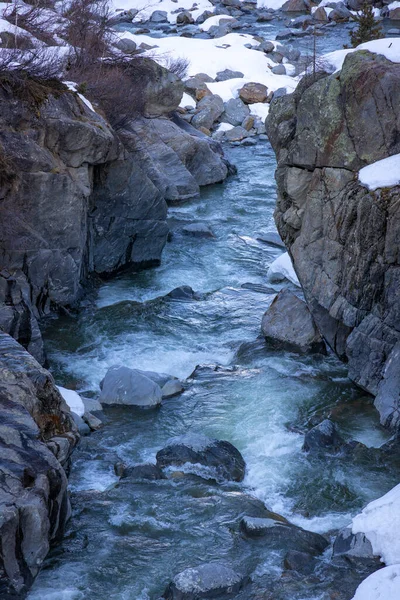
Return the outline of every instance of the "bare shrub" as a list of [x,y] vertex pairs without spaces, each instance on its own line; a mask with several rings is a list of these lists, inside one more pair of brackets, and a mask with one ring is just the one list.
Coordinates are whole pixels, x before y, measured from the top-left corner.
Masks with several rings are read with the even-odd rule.
[[10,185],[14,180],[16,176],[16,171],[15,166],[12,161],[7,155],[1,142],[0,143],[0,188],[6,185]]
[[174,58],[167,54],[163,62],[163,66],[171,72],[178,76],[181,80],[188,76],[187,75],[190,62],[187,58],[183,57]]
[[43,2],[39,0],[27,9],[24,5],[13,4],[4,12],[3,16],[8,22],[28,32],[35,38],[49,45],[54,45],[55,43],[53,32],[57,21],[57,15],[43,4]]

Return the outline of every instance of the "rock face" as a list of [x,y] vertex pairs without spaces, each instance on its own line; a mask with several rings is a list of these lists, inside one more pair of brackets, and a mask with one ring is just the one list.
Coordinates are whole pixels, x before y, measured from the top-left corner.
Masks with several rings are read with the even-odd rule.
[[38,573],[52,543],[61,536],[70,513],[70,507],[67,489],[67,478],[62,465],[68,465],[70,454],[79,437],[67,407],[58,391],[50,374],[8,334],[0,333],[0,535],[0,597],[4,599],[20,597],[27,591]]
[[306,304],[300,299],[288,290],[283,290],[276,297],[264,315],[262,321],[261,329],[266,341],[273,346],[285,349],[297,351],[302,353],[317,352],[325,353],[325,345],[316,327],[310,312]]
[[245,463],[241,454],[233,445],[228,442],[209,438],[202,435],[192,434],[188,434],[169,439],[165,447],[156,454],[157,465],[161,468],[173,465],[180,466],[186,463],[199,464],[214,469],[218,476],[228,480],[239,481],[243,480],[245,472]]
[[[357,171],[368,164],[400,152],[398,125],[400,117],[400,65],[387,61],[384,57],[364,51],[347,55],[341,73],[329,76],[320,73],[315,80],[303,80],[294,94],[272,102],[267,124],[268,134],[279,161],[276,175],[279,193],[275,217],[279,232],[291,255],[311,313],[322,335],[339,357],[349,364],[349,376],[359,385],[374,395],[378,394],[383,377],[391,357],[398,364],[396,345],[400,340],[400,281],[399,254],[400,208],[398,187],[370,191],[361,185],[357,178]],[[399,396],[381,394],[378,406],[384,424],[398,425]]]
[[128,124],[116,134],[102,116],[91,110],[75,93],[60,85],[48,84],[39,87],[41,101],[28,96],[24,100],[10,89],[0,91],[0,159],[1,164],[0,193],[0,329],[11,334],[41,362],[45,359],[38,321],[54,307],[74,305],[80,298],[88,275],[92,273],[108,276],[127,266],[148,267],[159,263],[168,233],[166,221],[167,201],[177,201],[199,195],[199,186],[222,181],[228,175],[228,169],[219,146],[178,118],[173,121],[167,118],[179,106],[184,86],[174,74],[147,59],[146,83],[143,87],[144,116]]

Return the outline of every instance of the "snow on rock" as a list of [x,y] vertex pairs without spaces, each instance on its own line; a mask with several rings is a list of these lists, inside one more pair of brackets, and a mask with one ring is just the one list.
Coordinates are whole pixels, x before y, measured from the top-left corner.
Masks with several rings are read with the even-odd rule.
[[400,598],[400,565],[393,565],[379,570],[375,572],[363,581],[356,590],[356,593],[352,600],[396,600]]
[[111,8],[116,10],[120,9],[124,10],[135,9],[139,11],[132,21],[137,22],[144,22],[148,20],[154,11],[163,11],[167,13],[169,22],[173,24],[176,23],[177,13],[177,8],[186,10],[190,10],[191,14],[195,20],[199,16],[206,11],[215,12],[215,7],[207,0],[196,0],[195,5],[193,0],[179,0],[178,4],[172,0],[161,0],[158,2],[150,2],[147,0],[109,0]]
[[249,105],[250,112],[252,116],[259,117],[262,121],[266,121],[265,120],[268,115],[270,107],[270,105],[266,103],[256,103]]
[[322,56],[323,63],[331,67],[332,72],[336,72],[341,70],[345,57],[350,53],[359,50],[368,50],[373,53],[384,55],[389,61],[396,63],[400,62],[400,38],[384,38],[361,44],[353,49],[347,49],[335,51]]
[[79,416],[81,416],[85,413],[85,409],[84,404],[79,394],[72,390],[59,386],[57,386],[58,390],[68,406],[69,406],[70,410]]
[[400,8],[400,2],[398,1],[394,1],[388,5],[388,9],[391,10],[393,10],[397,8]]
[[228,131],[234,128],[234,126],[228,123],[222,123],[218,126],[217,131],[222,132]]
[[77,93],[78,94],[78,96],[82,101],[91,111],[95,112],[95,110],[92,104],[86,97],[81,94],[77,92],[77,85],[75,82],[67,81],[63,81],[63,82],[68,88],[70,90]]
[[397,185],[400,185],[400,154],[396,154],[371,164],[361,169],[359,172],[358,178],[361,184],[372,190],[376,190],[377,188],[390,187]]
[[196,102],[190,95],[185,92],[184,92],[179,106],[183,108],[188,107],[196,108]]
[[289,254],[286,252],[279,257],[270,264],[268,271],[268,279],[272,282],[279,282],[285,279],[300,287],[300,283],[298,279],[291,260]]
[[252,49],[246,48],[245,45],[250,43],[256,47],[260,44],[253,36],[246,34],[231,33],[223,37],[215,39],[204,39],[169,36],[157,39],[124,31],[119,34],[120,39],[131,39],[139,45],[143,42],[153,47],[149,52],[149,56],[161,64],[165,63],[167,57],[171,59],[185,58],[189,60],[188,76],[206,72],[210,77],[215,78],[218,72],[229,69],[242,72],[245,77],[241,78],[206,84],[213,94],[218,94],[225,102],[232,98],[238,97],[238,92],[246,83],[253,82],[265,84],[270,92],[282,87],[286,87],[289,93],[295,89],[298,79],[285,75],[276,75],[272,73],[270,68],[276,64],[263,53]]
[[257,8],[261,8],[277,10],[281,8],[286,1],[287,0],[257,0]]
[[[383,562],[387,565],[392,565],[400,562],[400,484],[383,496],[372,502],[367,505],[360,514],[353,518],[352,527],[353,534],[363,533],[371,543],[373,549],[374,555],[380,556]],[[392,598],[400,598],[400,593],[399,596],[382,596],[382,600]]]
[[231,20],[235,20],[234,18],[229,15],[221,14],[223,15],[217,15],[210,17],[204,21],[204,23],[199,25],[200,30],[208,32],[210,28],[214,26],[218,26],[221,19]]

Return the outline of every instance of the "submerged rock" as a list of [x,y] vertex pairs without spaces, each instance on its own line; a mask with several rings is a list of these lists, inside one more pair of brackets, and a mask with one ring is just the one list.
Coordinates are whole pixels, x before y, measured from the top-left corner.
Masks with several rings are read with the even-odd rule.
[[166,600],[197,600],[203,598],[223,598],[236,595],[244,587],[249,578],[238,573],[229,566],[219,563],[207,563],[200,566],[186,569],[177,575],[169,585],[163,596]]
[[280,548],[291,549],[312,554],[321,554],[329,544],[327,540],[319,534],[309,531],[303,529],[294,525],[279,515],[271,513],[271,518],[260,518],[244,517],[240,523],[241,528],[247,537],[254,538],[262,537]]
[[261,329],[266,341],[276,347],[296,351],[302,353],[318,352],[325,353],[325,345],[317,329],[310,312],[306,304],[291,292],[287,290],[282,290],[276,297],[264,315],[262,321]]
[[172,438],[169,440],[164,448],[158,452],[156,456],[157,464],[160,468],[164,468],[168,466],[180,466],[186,463],[197,464],[212,468],[218,476],[228,480],[239,481],[243,480],[245,473],[245,462],[239,451],[230,442],[209,438],[203,435],[188,433],[188,434]]
[[161,387],[138,370],[122,366],[114,366],[109,369],[103,381],[99,401],[103,404],[135,406],[146,408],[154,407],[161,403],[162,397]]
[[178,379],[174,379],[174,380],[169,381],[161,388],[163,400],[165,398],[170,398],[178,395],[184,392],[184,388],[182,384]]
[[122,478],[140,479],[153,480],[159,480],[166,479],[165,475],[160,468],[153,464],[140,464],[132,466],[127,466],[123,463],[116,463],[114,466],[114,470],[117,475]]
[[193,237],[214,238],[215,236],[211,229],[207,224],[198,222],[197,223],[193,223],[186,225],[182,228],[182,232],[188,235],[195,236]]
[[335,453],[341,451],[346,446],[346,442],[341,436],[336,425],[328,419],[326,419],[306,433],[303,446],[303,450],[307,452],[315,452],[326,451]]

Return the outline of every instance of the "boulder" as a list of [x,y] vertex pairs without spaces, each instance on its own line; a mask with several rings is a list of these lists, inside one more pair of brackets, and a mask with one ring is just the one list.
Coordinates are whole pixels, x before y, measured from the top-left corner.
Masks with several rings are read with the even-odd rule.
[[329,13],[328,17],[330,21],[340,22],[344,22],[349,20],[352,16],[351,12],[347,8],[344,3],[340,2],[336,4],[334,9]]
[[246,117],[241,125],[246,131],[249,131],[253,128],[255,119],[253,116],[250,115]]
[[184,392],[184,388],[182,384],[179,380],[175,379],[170,381],[169,381],[161,388],[162,394],[163,399],[165,399],[173,397],[179,395]]
[[245,463],[241,454],[233,445],[228,442],[209,438],[203,435],[190,433],[188,434],[171,438],[163,449],[158,452],[156,456],[157,464],[160,468],[164,468],[168,466],[180,466],[186,463],[199,464],[210,468],[215,472],[217,476],[227,480],[242,481],[245,473]]
[[200,299],[199,294],[193,290],[190,286],[180,286],[174,289],[165,296],[166,299],[178,300],[181,301],[192,300],[196,300]]
[[308,0],[287,0],[280,9],[284,12],[309,12],[309,5],[307,1]]
[[294,525],[279,515],[275,515],[275,518],[265,518],[243,517],[240,523],[241,529],[246,536],[252,538],[258,538],[262,537],[266,542],[270,542],[280,548],[290,549],[311,554],[321,554],[327,547],[329,543],[324,537],[319,534],[305,530]]
[[275,44],[273,42],[269,41],[265,41],[261,42],[257,49],[260,50],[261,50],[266,53],[271,53],[273,52],[275,48]]
[[280,75],[285,75],[286,73],[286,69],[284,65],[283,64],[279,64],[273,67],[272,67],[271,71],[273,74]]
[[182,228],[182,232],[188,235],[196,237],[209,238],[213,238],[215,237],[211,229],[208,225],[204,223],[197,222],[186,225]]
[[149,20],[153,23],[167,23],[168,21],[168,16],[167,12],[159,10],[155,10],[152,14]]
[[351,558],[373,559],[378,557],[374,557],[373,549],[371,543],[363,533],[353,534],[351,527],[346,527],[339,532],[335,539],[333,546],[333,557],[344,556]]
[[160,386],[137,370],[122,366],[115,366],[110,368],[107,372],[103,382],[99,400],[103,404],[134,406],[146,408],[154,407],[161,403],[162,398],[162,394]]
[[153,480],[151,481],[166,479],[164,473],[156,465],[152,464],[139,464],[132,466],[127,466],[123,463],[116,463],[114,466],[114,470],[117,476],[121,477],[123,479],[127,478],[132,479],[140,479]]
[[244,140],[245,138],[249,136],[249,132],[243,127],[241,126],[237,126],[225,132],[225,139],[232,142],[235,142]]
[[303,446],[303,451],[314,453],[324,452],[335,453],[339,452],[346,446],[346,442],[341,436],[337,426],[333,422],[328,419],[326,419],[306,433]]
[[141,75],[141,80],[145,82],[143,93],[143,111],[145,116],[149,118],[159,117],[167,115],[177,109],[182,99],[184,89],[184,85],[178,76],[150,59],[145,58],[141,58],[141,64],[144,74]]
[[264,85],[259,83],[251,82],[244,85],[239,91],[239,97],[244,103],[249,104],[263,102],[267,101],[268,93],[268,88]]
[[389,10],[389,18],[392,20],[400,20],[400,7],[397,6],[396,8],[393,8]]
[[186,569],[177,575],[169,585],[164,593],[163,597],[167,600],[199,600],[203,598],[217,598],[234,597],[240,592],[248,581],[248,577],[244,577],[229,566],[221,563],[207,563],[196,567]]
[[250,113],[248,106],[241,101],[240,97],[235,99],[231,99],[224,104],[224,111],[221,116],[221,121],[236,126],[240,125],[243,121]]
[[178,13],[176,20],[177,25],[187,25],[194,24],[194,20],[190,12],[188,11],[181,11],[183,12]]
[[316,352],[325,353],[325,345],[317,329],[310,312],[306,304],[291,292],[287,290],[282,290],[276,297],[262,318],[262,323],[261,327],[262,333],[268,343],[275,347],[305,353]]
[[137,48],[137,43],[132,40],[128,38],[121,38],[115,45],[118,49],[125,53],[130,53],[135,52]]
[[225,69],[225,70],[217,72],[215,81],[220,82],[220,81],[224,81],[236,78],[243,78],[244,76],[243,72],[238,71],[234,71],[230,69]]
[[315,21],[324,22],[328,22],[328,16],[327,12],[324,7],[320,7],[320,5],[313,14]]
[[305,575],[311,574],[314,570],[316,566],[316,561],[312,554],[305,552],[294,550],[289,550],[284,558],[284,569],[292,571],[296,571]]
[[201,99],[198,103],[193,117],[190,124],[197,128],[204,127],[210,130],[214,124],[224,111],[224,104],[222,98],[217,95],[209,95]]

